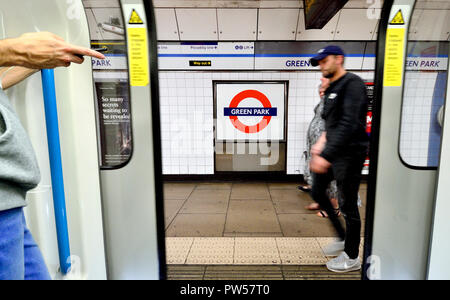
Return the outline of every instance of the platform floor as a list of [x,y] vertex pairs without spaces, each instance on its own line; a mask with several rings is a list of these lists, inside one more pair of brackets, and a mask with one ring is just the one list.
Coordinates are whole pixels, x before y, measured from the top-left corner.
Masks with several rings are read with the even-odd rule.
[[[258,182],[250,183],[210,182],[169,182],[164,184],[164,194],[166,237],[334,237],[335,233],[328,219],[316,216],[317,211],[310,211],[304,208],[313,202],[309,195],[297,189],[298,183],[274,183]],[[366,197],[367,184],[363,183],[360,188],[360,194],[363,204],[360,210],[363,226],[361,234],[363,235],[364,229]]]
[[[335,239],[335,233],[328,219],[317,217],[317,211],[306,210],[306,206],[313,202],[308,194],[297,190],[298,183],[281,183],[259,182],[248,183],[236,182],[169,182],[164,184],[164,193],[166,237],[166,260],[168,268],[168,279],[281,279],[360,279],[360,272],[337,274],[326,270],[325,263],[332,257],[326,257],[323,251],[324,247]],[[367,184],[362,183],[359,192],[362,202],[360,210],[363,225],[361,236],[363,236],[364,228]],[[360,259],[363,255],[363,239],[361,239],[360,250]]]

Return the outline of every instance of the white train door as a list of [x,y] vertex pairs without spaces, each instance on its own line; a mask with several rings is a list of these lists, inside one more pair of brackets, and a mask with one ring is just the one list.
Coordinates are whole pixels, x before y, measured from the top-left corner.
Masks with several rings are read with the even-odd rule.
[[[430,1],[395,0],[397,1],[385,1],[382,16],[378,41],[376,83],[377,106],[374,113],[374,124],[371,145],[371,166],[369,178],[367,219],[374,222],[368,222],[366,227],[365,266],[363,277],[373,279],[426,279],[428,264],[431,255],[430,275],[436,273],[436,260],[442,263],[442,249],[448,249],[448,239],[444,242],[440,237],[449,223],[442,214],[441,210],[445,211],[446,202],[442,197],[446,194],[445,185],[438,185],[438,197],[435,203],[435,197],[442,133],[438,115],[445,102],[448,79],[449,31],[449,7],[437,7]],[[445,180],[445,145],[447,141],[444,134],[439,181]],[[430,252],[430,241],[433,229],[433,246]]]
[[107,48],[105,61],[93,60],[100,156],[100,177],[101,185],[107,274],[109,279],[165,279],[164,230],[163,200],[162,193],[159,106],[155,24],[151,1],[133,0],[118,0],[114,1],[83,1],[89,23],[92,47]]

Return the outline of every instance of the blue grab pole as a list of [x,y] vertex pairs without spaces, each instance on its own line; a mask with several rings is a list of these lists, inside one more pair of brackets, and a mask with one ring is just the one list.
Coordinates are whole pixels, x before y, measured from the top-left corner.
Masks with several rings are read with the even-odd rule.
[[64,187],[61,158],[58,119],[56,98],[54,74],[54,70],[44,69],[41,71],[44,99],[45,115],[47,131],[47,135],[51,173],[53,200],[56,225],[58,248],[61,272],[66,275],[70,268],[70,249],[68,231],[65,200]]

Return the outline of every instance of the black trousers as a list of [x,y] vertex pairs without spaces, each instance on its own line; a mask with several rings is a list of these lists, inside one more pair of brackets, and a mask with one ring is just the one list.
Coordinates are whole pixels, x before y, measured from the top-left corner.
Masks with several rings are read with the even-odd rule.
[[[361,174],[366,155],[364,150],[353,155],[349,155],[338,158],[332,165],[328,172],[323,174],[319,174],[313,173],[312,197],[328,215],[337,233],[342,240],[345,240],[345,248],[344,250],[352,260],[358,257],[359,251],[361,224],[361,220],[357,204],[359,187],[361,179]],[[345,218],[346,228],[344,228],[334,210],[326,193],[327,188],[332,179],[336,179],[339,196],[341,198],[340,209]]]

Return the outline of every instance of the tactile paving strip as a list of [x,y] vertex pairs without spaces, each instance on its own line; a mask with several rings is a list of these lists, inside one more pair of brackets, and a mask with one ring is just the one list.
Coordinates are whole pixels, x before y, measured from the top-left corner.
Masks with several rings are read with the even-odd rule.
[[[222,237],[216,238],[202,237],[188,238],[168,237],[166,240],[166,248],[167,264],[171,265],[175,264],[206,265],[323,265],[330,259],[325,256],[323,252],[324,247],[335,240],[334,238],[295,238],[275,237],[271,238],[259,237]],[[360,257],[362,257],[363,243],[362,239],[360,247]]]
[[186,261],[187,264],[233,264],[234,244],[235,242],[233,238],[195,238],[194,240]]
[[322,249],[319,244],[316,238],[276,238],[277,243],[283,265],[291,264],[300,265],[316,265],[325,264],[327,260],[323,253]]
[[247,265],[254,264],[265,264],[263,265],[280,264],[281,262],[280,257],[276,243],[275,238],[235,238],[235,249],[234,264],[243,264]]
[[192,245],[194,238],[190,237],[182,238],[176,237],[171,238],[166,238],[166,260],[167,264],[185,264],[187,256]]

